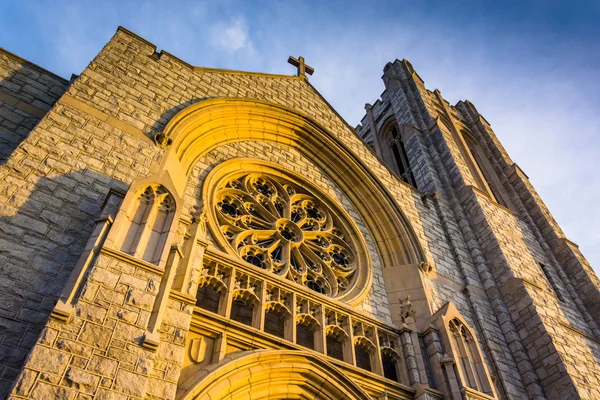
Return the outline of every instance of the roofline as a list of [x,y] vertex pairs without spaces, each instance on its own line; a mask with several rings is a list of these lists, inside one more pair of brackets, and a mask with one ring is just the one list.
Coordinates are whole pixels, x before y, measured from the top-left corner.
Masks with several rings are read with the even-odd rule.
[[194,66],[167,51],[163,50],[157,53],[157,46],[135,33],[119,25],[116,32],[120,31],[146,44],[152,48],[155,54],[155,57],[159,58],[165,54],[169,57],[174,59],[191,69],[200,72],[215,72],[233,74],[242,75],[240,74],[249,75],[247,74],[258,76],[279,78],[292,79],[303,79],[305,78],[294,75],[289,75],[265,73],[248,71],[205,67]]
[[42,73],[47,74],[59,80],[64,82],[65,84],[69,84],[69,80],[54,73],[30,61],[11,52],[4,48],[0,47],[0,53],[6,54],[7,56],[30,66]]

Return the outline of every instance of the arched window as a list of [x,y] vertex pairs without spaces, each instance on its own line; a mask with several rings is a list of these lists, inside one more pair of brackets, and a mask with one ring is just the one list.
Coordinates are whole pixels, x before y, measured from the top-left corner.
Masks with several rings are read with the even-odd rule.
[[231,305],[231,312],[230,319],[240,322],[249,326],[253,326],[253,320],[254,308],[252,304],[248,301],[242,299],[238,299],[233,301]]
[[264,328],[265,332],[276,336],[281,338],[285,338],[285,318],[286,316],[281,313],[274,311],[265,311],[265,317]]
[[382,146],[381,150],[382,154],[381,155],[384,160],[396,173],[400,178],[402,180],[411,185],[416,187],[414,177],[409,162],[404,143],[394,120],[386,124],[383,129],[380,142]]
[[175,211],[175,201],[168,191],[159,185],[152,185],[141,189],[135,199],[125,212],[126,219],[117,239],[121,251],[133,255],[151,263],[158,264],[162,255]]
[[368,347],[361,343],[355,344],[355,348],[356,366],[368,371],[372,371],[371,358]]
[[487,394],[493,395],[492,389],[485,370],[475,339],[467,328],[460,320],[456,319],[451,320],[449,325],[450,331],[450,338],[455,355],[455,361],[461,373],[463,385]]
[[296,343],[310,349],[315,350],[315,344],[314,331],[311,327],[301,323],[297,323],[296,328]]
[[395,357],[391,354],[387,352],[382,352],[382,360],[384,376],[389,379],[400,383],[397,369],[397,365]]
[[338,338],[331,335],[326,335],[326,341],[327,355],[342,361],[344,360],[343,344]]
[[221,297],[219,293],[213,288],[209,286],[202,286],[204,287],[199,287],[196,296],[196,306],[215,313],[219,312],[220,301]]

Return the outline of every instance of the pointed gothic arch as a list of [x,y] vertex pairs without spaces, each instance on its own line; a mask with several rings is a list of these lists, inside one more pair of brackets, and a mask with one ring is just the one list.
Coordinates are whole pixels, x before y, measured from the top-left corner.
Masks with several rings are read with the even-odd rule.
[[379,142],[381,146],[381,156],[383,159],[398,176],[403,181],[415,187],[416,187],[415,181],[406,151],[402,133],[395,118],[391,117],[386,120],[377,134]]
[[118,212],[115,221],[106,241],[107,246],[163,268],[168,255],[168,248],[172,240],[182,208],[182,198],[178,195],[168,170],[139,180],[133,180]]
[[[278,143],[293,147],[312,161],[335,181],[358,209],[378,245],[384,266],[413,265],[417,268],[425,260],[423,251],[407,219],[389,191],[349,147],[310,118],[283,106],[253,99],[231,98],[214,98],[188,106],[171,119],[161,136],[163,142],[172,143],[164,156],[161,168],[171,172],[179,193],[183,193],[189,175],[197,160],[212,149],[228,143],[252,140]],[[352,304],[358,304],[367,293],[366,289],[361,295],[345,300]]]
[[[475,332],[457,309],[454,303],[450,301],[437,311],[428,322],[429,328],[425,335],[430,335],[433,327],[442,342],[442,348],[445,353],[440,363],[431,365],[437,378],[436,383],[440,387],[445,387],[448,394],[458,389],[472,393],[481,393],[495,398],[497,394]],[[433,354],[428,354],[430,361]]]
[[204,369],[184,382],[178,388],[176,400],[214,399],[226,399],[235,400],[242,399],[263,400],[288,399],[335,400],[340,399],[369,400],[373,399],[353,381],[335,367],[313,353],[306,351],[268,350],[257,350],[232,354],[221,361]]

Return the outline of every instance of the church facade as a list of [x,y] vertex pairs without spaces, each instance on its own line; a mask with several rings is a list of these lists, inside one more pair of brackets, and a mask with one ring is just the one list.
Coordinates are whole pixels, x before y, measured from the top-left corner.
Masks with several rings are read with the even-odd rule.
[[0,382],[0,395],[13,399],[346,399],[379,400],[600,399],[600,282],[576,244],[567,239],[522,170],[510,158],[488,123],[469,100],[450,105],[438,91],[429,91],[408,60],[387,63],[383,73],[384,91],[355,129],[347,124],[310,83],[307,76],[314,71],[301,59],[289,58],[298,69],[296,77],[194,67],[122,27],[81,74],[67,81],[4,50],[0,50]]

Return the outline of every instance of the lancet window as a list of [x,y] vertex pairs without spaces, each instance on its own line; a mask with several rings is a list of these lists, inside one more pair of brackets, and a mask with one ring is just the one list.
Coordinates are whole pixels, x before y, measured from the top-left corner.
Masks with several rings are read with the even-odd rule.
[[353,325],[354,348],[355,352],[356,364],[359,367],[369,371],[373,371],[373,367],[377,359],[376,354],[376,347],[373,341],[375,339],[374,334],[374,330],[372,326],[366,325],[361,322],[358,322]]
[[231,277],[231,269],[214,263],[206,263],[201,270],[198,282],[198,288],[196,296],[196,306],[215,313],[223,313],[225,303],[224,298],[227,292],[227,288]]
[[264,328],[265,332],[272,334],[281,338],[291,340],[292,334],[290,330],[291,318],[292,314],[291,309],[293,306],[291,293],[288,292],[274,285],[268,285],[265,297],[265,317]]
[[259,315],[263,312],[260,308],[260,294],[262,283],[255,279],[243,273],[239,273],[235,276],[230,315],[231,319],[235,320],[250,326],[258,327]]
[[170,193],[163,187],[159,185],[150,185],[140,190],[134,201],[126,211],[126,220],[120,234],[120,251],[133,255],[151,263],[158,264],[162,255],[172,222],[175,211],[175,202]]
[[450,331],[450,339],[452,342],[453,351],[455,351],[455,361],[461,373],[463,385],[487,394],[493,394],[477,345],[476,340],[464,324],[460,320],[456,319],[451,320],[449,325]]
[[381,353],[381,358],[384,376],[389,379],[397,382],[408,381],[408,377],[407,372],[402,360],[400,345],[396,337],[390,335],[385,332],[380,332],[379,341],[379,345]]
[[[506,208],[513,209],[512,203],[508,195],[504,189],[500,181],[491,164],[475,139],[470,134],[465,131],[461,131],[461,133],[464,138],[469,151],[475,162],[476,168],[478,168],[489,189],[494,200]],[[477,171],[472,171],[473,174],[477,174]]]
[[382,154],[381,155],[385,162],[396,172],[400,179],[411,185],[416,187],[415,180],[410,166],[408,157],[402,137],[396,125],[395,119],[383,127],[383,133],[381,136],[382,149],[381,150]]

